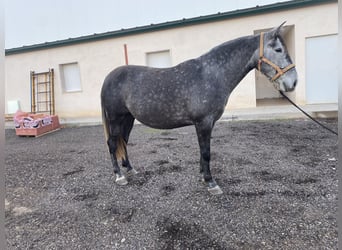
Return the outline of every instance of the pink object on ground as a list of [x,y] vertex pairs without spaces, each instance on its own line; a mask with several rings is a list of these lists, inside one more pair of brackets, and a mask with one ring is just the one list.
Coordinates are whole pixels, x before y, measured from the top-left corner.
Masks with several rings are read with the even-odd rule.
[[46,133],[56,130],[60,129],[60,125],[59,120],[57,115],[38,114],[34,114],[18,111],[17,111],[13,118],[15,126],[16,131],[16,135],[23,136],[39,136]]

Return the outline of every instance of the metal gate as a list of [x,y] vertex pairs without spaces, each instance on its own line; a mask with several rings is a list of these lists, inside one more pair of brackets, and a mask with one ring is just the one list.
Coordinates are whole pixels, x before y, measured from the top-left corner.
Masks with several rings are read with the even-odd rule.
[[54,88],[54,70],[50,68],[47,72],[43,72],[37,73],[35,71],[31,71],[31,113],[47,113],[51,115],[55,115],[55,111]]

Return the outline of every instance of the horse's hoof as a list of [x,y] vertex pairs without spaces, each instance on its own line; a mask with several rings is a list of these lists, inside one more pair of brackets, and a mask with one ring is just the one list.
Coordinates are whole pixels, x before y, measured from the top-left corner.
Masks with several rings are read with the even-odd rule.
[[223,192],[219,186],[217,185],[216,187],[215,187],[210,188],[209,186],[208,190],[210,194],[214,195],[218,195],[223,194]]
[[125,176],[122,175],[120,178],[118,175],[115,181],[118,185],[123,186],[123,185],[127,185],[128,183],[127,178],[126,180]]
[[133,168],[131,170],[127,171],[127,175],[130,176],[136,175],[140,173],[139,172]]
[[214,180],[208,183],[208,190],[210,194],[215,195],[219,195],[223,193],[223,192],[217,183]]

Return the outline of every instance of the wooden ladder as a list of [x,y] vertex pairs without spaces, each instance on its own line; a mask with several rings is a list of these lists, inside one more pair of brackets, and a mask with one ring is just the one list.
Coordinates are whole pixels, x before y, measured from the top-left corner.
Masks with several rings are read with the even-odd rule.
[[42,72],[36,73],[35,71],[31,71],[31,113],[43,113],[53,115],[55,114],[55,110],[54,87],[54,69],[50,69],[46,72]]

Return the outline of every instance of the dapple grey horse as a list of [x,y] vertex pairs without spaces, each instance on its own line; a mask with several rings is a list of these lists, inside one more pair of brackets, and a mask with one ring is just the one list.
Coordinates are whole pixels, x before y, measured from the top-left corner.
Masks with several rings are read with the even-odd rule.
[[108,74],[104,81],[101,92],[101,103],[103,120],[107,142],[113,166],[117,184],[124,185],[128,183],[118,164],[119,159],[128,172],[135,172],[130,163],[127,152],[127,145],[130,133],[135,119],[148,126],[159,129],[169,129],[192,125],[196,128],[200,150],[200,170],[211,194],[219,194],[223,192],[213,178],[210,169],[210,138],[215,123],[223,113],[229,97],[231,93],[248,72],[255,68],[262,72],[275,86],[280,91],[293,91],[297,82],[297,73],[288,53],[280,32],[283,24],[270,31],[256,35],[242,37],[223,43],[197,58],[189,60],[169,68],[156,68],[130,65],[117,68]]

